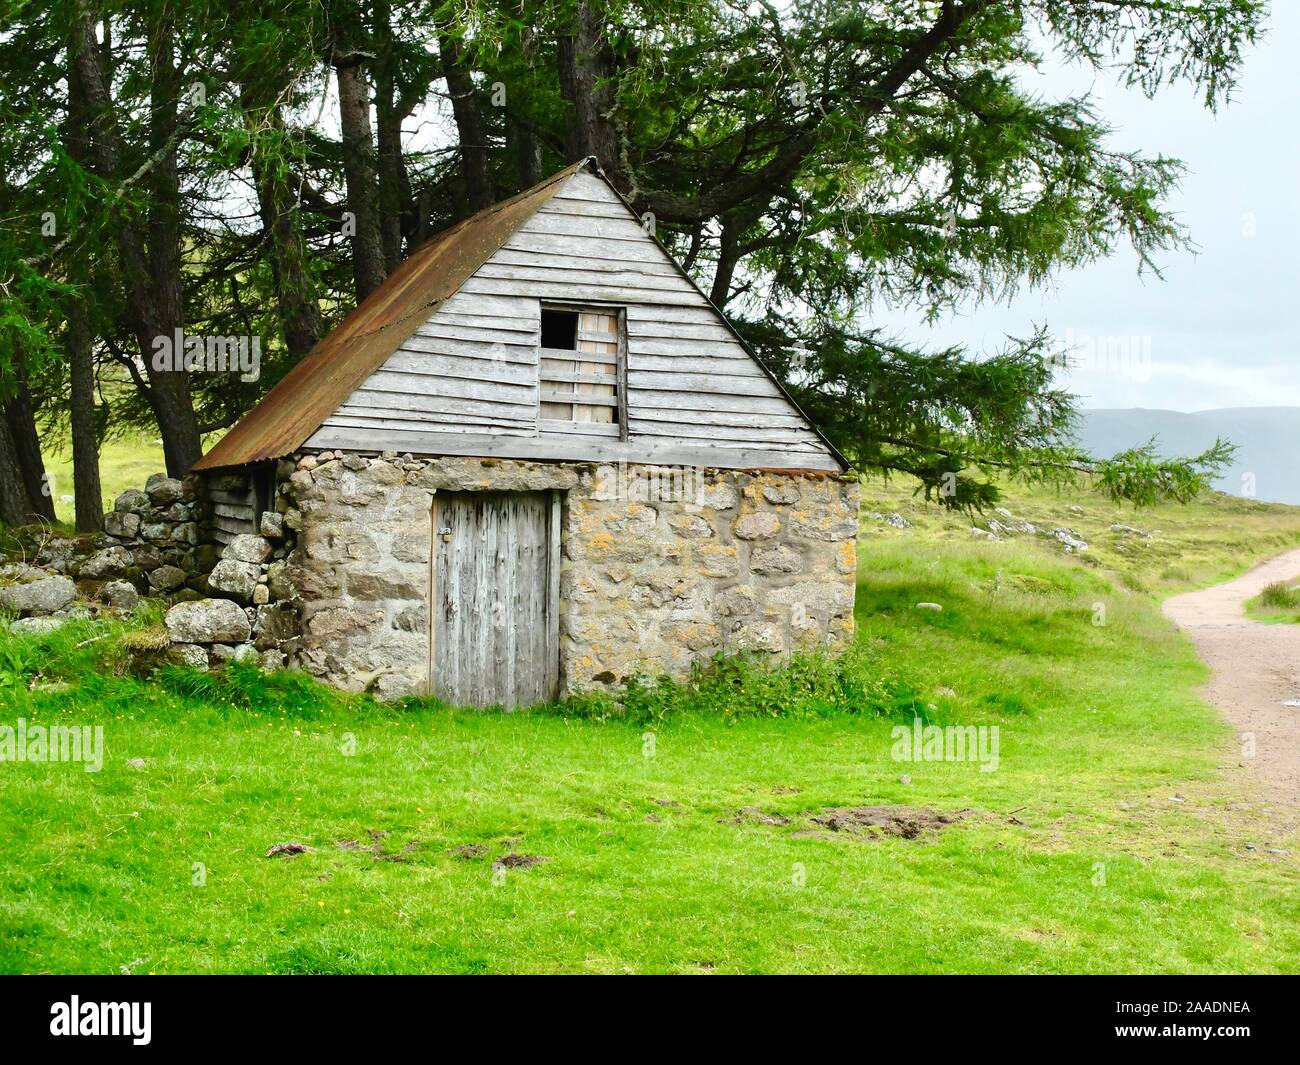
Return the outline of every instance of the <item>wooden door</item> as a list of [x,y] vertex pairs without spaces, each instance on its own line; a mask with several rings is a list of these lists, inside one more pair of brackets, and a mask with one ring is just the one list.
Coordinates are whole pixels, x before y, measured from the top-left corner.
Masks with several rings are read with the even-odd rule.
[[549,701],[558,695],[559,492],[443,492],[436,495],[432,510],[433,535],[430,688],[439,698],[455,705],[521,707]]

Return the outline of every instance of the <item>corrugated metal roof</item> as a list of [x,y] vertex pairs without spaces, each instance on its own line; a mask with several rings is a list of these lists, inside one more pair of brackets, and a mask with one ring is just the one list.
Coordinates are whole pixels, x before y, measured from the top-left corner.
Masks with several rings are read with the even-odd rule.
[[575,163],[531,189],[483,211],[433,237],[418,248],[334,330],[322,340],[193,467],[197,470],[224,468],[282,457],[295,451],[438,307],[449,298],[556,192],[563,181],[582,168],[596,169],[591,158]]

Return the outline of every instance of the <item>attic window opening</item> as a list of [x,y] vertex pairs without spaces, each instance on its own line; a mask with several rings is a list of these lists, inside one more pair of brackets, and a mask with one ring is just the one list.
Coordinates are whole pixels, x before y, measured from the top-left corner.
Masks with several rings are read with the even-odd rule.
[[579,312],[562,310],[544,309],[541,312],[541,346],[547,348],[570,350],[576,350],[576,338],[578,326]]
[[621,308],[542,307],[540,313],[539,381],[540,385],[539,428],[540,432],[582,433],[626,438],[625,371],[625,319]]

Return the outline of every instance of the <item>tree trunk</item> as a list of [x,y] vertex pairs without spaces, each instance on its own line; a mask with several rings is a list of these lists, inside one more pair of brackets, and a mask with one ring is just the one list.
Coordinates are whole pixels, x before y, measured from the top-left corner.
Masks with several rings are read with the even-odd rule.
[[522,191],[540,183],[543,177],[543,151],[541,141],[533,132],[514,120],[507,119],[507,134],[513,148],[516,162],[518,191]]
[[[316,292],[306,265],[306,247],[298,222],[296,196],[283,171],[278,166],[268,166],[262,153],[255,149],[250,160],[258,198],[259,213],[270,249],[270,259],[280,321],[287,350],[297,360],[312,349],[322,336],[324,327]],[[251,87],[245,85],[241,92],[241,104],[244,109],[248,126],[252,129],[258,121],[253,112],[261,110]],[[272,100],[267,103],[266,123],[280,133],[284,130],[283,113]]]
[[[150,29],[151,119],[149,134],[151,155],[161,157],[150,174],[149,235],[149,260],[155,310],[153,337],[172,335],[184,325],[181,268],[181,206],[177,158],[178,110],[182,79],[174,60],[174,27],[169,14],[161,14]],[[144,357],[162,433],[167,470],[170,476],[183,477],[202,453],[198,427],[189,390],[188,374],[182,366],[156,372],[152,364],[152,348],[145,348]]]
[[381,105],[378,120],[379,211],[381,236],[386,271],[390,272],[402,262],[402,223],[405,205],[411,196],[406,174],[401,143],[402,116],[391,98]]
[[454,119],[457,129],[465,193],[466,214],[473,214],[490,206],[496,201],[490,175],[487,133],[480,104],[471,74],[464,62],[462,50],[457,42],[444,34],[438,37],[443,71],[451,99]]
[[71,385],[70,409],[75,507],[75,526],[78,532],[102,531],[104,510],[99,465],[99,445],[95,398],[95,379],[91,333],[88,325],[85,301],[74,297],[68,304],[67,343]]
[[410,112],[397,85],[395,49],[391,26],[391,12],[388,0],[376,0],[373,10],[376,42],[381,53],[375,66],[378,161],[379,222],[387,273],[393,270],[401,263],[403,231],[414,233],[418,227],[414,218],[409,216],[412,206],[412,192],[404,160],[401,137],[403,121]]
[[561,91],[576,113],[569,130],[568,149],[570,163],[594,155],[615,186],[626,192],[629,185],[622,175],[619,140],[613,121],[615,58],[605,36],[603,23],[594,5],[582,1],[575,9],[573,33],[557,38],[557,56]]
[[719,255],[709,297],[711,302],[719,309],[724,308],[730,296],[731,284],[740,258],[738,245],[739,237],[739,224],[734,218],[723,218],[719,236]]
[[14,442],[6,419],[0,417],[0,524],[16,527],[30,523],[33,519],[24,487]]
[[[73,463],[73,487],[75,502],[75,527],[78,532],[95,532],[103,529],[103,503],[99,464],[99,438],[95,399],[95,372],[93,358],[93,340],[89,322],[90,295],[87,287],[87,296],[71,296],[67,303],[67,328],[66,341],[70,381],[70,429]],[[68,122],[64,132],[64,143],[71,158],[82,167],[89,167],[90,148],[86,135],[89,119],[85,98],[79,81],[69,69],[68,82],[69,99]],[[70,280],[85,286],[86,280],[82,262],[78,261],[72,267]]]
[[425,242],[432,234],[430,218],[431,204],[431,197],[428,188],[421,188],[419,192],[415,197],[415,219],[413,241],[413,246],[417,247]]
[[[506,129],[507,138],[514,154],[519,192],[539,184],[543,179],[543,142],[535,131],[523,122],[512,117],[507,110]],[[537,31],[530,27],[525,27],[521,32],[521,46],[526,57],[535,54],[537,47]]]
[[21,353],[14,353],[13,368],[15,379],[14,394],[5,405],[4,415],[14,456],[32,520],[42,519],[54,522],[55,516],[51,487],[45,472],[24,361]]
[[[172,261],[165,248],[155,248],[156,259],[147,254],[143,240],[128,218],[117,226],[118,256],[126,294],[126,315],[138,342],[150,383],[147,396],[160,428],[168,474],[183,477],[201,454],[200,438],[184,371],[155,370],[152,363],[154,338],[164,335],[167,322],[179,322],[179,293],[165,293],[161,301],[154,287],[155,269],[166,275]],[[120,141],[102,54],[96,38],[94,16],[84,7],[79,11],[73,45],[73,69],[88,108],[93,114],[91,143],[96,172],[107,181],[119,180]],[[165,198],[152,209],[150,227],[157,242],[170,232],[175,236],[171,256],[179,262],[178,195],[167,198],[176,185],[175,147],[166,150],[175,122],[174,105],[168,123],[165,100],[154,84],[165,113],[155,114],[151,140],[157,140],[169,178],[159,181],[150,191]],[[151,66],[161,58],[161,41],[151,41]],[[171,35],[166,33],[166,64],[175,76],[170,53]],[[172,283],[178,284],[178,265]]]
[[352,236],[354,282],[358,302],[364,300],[386,277],[383,236],[381,232],[376,158],[370,111],[369,89],[362,61],[355,54],[336,58],[336,78],[339,100],[344,172],[348,204],[355,230]]

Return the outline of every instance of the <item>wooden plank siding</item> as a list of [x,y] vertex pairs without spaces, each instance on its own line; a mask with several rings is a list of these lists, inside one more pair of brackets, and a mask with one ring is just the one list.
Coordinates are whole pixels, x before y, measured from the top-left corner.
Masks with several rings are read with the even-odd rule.
[[207,523],[207,532],[212,541],[225,547],[236,535],[257,533],[256,493],[250,474],[244,474],[241,481],[231,474],[224,474],[213,483],[207,487],[207,497],[210,513]]
[[[598,174],[576,173],[328,418],[306,443],[315,447],[421,451],[427,454],[478,454],[509,458],[686,462],[732,468],[758,466],[839,470],[835,456],[658,244],[645,233],[639,221]],[[581,309],[581,330],[619,328],[618,381],[611,380],[614,345],[578,341],[586,351],[538,354],[542,305]],[[591,395],[579,425],[557,417],[571,387]],[[590,385],[568,378],[593,373]],[[590,412],[608,406],[608,415]]]

